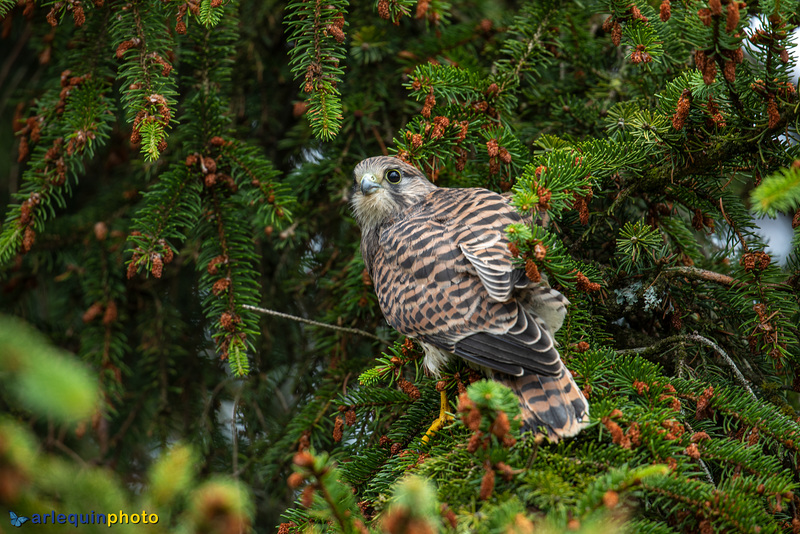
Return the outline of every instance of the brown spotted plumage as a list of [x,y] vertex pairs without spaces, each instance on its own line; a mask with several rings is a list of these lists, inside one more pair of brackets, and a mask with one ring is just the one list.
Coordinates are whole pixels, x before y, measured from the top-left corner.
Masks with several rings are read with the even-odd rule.
[[353,211],[362,229],[361,252],[388,324],[400,332],[419,341],[425,350],[424,365],[429,372],[438,375],[452,353],[489,372],[492,378],[509,386],[519,397],[525,426],[533,431],[543,427],[551,438],[577,435],[588,419],[588,404],[560,358],[553,339],[566,314],[567,299],[557,291],[530,281],[513,262],[504,228],[523,219],[504,196],[482,188],[456,189],[436,187],[417,169],[393,157],[375,157],[359,162],[354,173]]

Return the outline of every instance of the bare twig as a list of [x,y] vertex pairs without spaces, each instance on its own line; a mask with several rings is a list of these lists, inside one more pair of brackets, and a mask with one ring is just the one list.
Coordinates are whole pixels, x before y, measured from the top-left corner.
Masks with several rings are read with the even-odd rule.
[[744,238],[736,225],[732,219],[728,215],[725,211],[723,204],[723,198],[720,196],[719,201],[720,211],[725,219],[737,235],[741,243],[743,251],[746,253],[749,251],[747,244]]
[[663,347],[684,341],[685,336],[679,335],[675,335],[661,340],[650,346],[618,350],[616,354],[620,355],[637,354],[649,354],[658,352]]
[[220,381],[215,387],[207,399],[205,403],[204,409],[202,415],[201,422],[205,423],[208,419],[208,415],[210,411],[211,406],[216,395],[230,382],[234,380],[231,376]]
[[56,440],[52,444],[57,448],[72,458],[77,462],[84,468],[88,467],[87,462],[82,458],[74,451],[61,442]]
[[234,478],[238,479],[239,475],[238,466],[238,433],[236,421],[237,419],[237,409],[241,394],[241,388],[237,388],[236,394],[231,407],[231,420],[230,424],[231,428],[232,450],[232,471]]
[[[683,276],[689,278],[712,282],[735,288],[746,288],[748,285],[727,275],[708,270],[691,267],[680,266],[678,267],[669,267],[662,270],[661,274],[668,277]],[[794,292],[793,288],[787,284],[783,283],[766,283],[762,282],[763,285],[777,291]]]
[[692,267],[679,266],[666,268],[661,273],[666,276],[684,276],[695,279],[718,283],[722,285],[730,286],[743,285],[732,277],[711,271]]
[[739,382],[750,395],[753,399],[758,400],[756,395],[752,390],[747,380],[738,368],[734,362],[721,347],[711,340],[696,333],[685,335],[676,335],[663,339],[651,346],[628,349],[617,351],[618,355],[655,353],[665,346],[677,343],[681,344],[688,340],[696,342],[709,347],[722,357],[731,369]]
[[247,305],[243,305],[243,308],[264,314],[271,315],[315,326],[363,336],[376,340],[382,343],[386,343],[385,340],[369,332],[354,328],[343,327],[326,323],[319,322],[273,310]]
[[[695,461],[701,466],[705,473],[707,479],[713,488],[717,487],[711,472],[707,465],[700,456]],[[680,412],[684,419],[683,423],[688,430],[693,433],[695,432],[691,425],[686,417],[685,409],[681,406]],[[679,375],[682,374],[682,370],[685,364],[683,360],[679,360]]]
[[707,465],[702,459],[703,458],[698,458],[697,461],[700,464],[704,471],[708,480],[712,487],[716,489],[716,485],[713,477]]
[[732,360],[722,348],[718,346],[715,342],[696,333],[688,334],[687,338],[691,340],[696,341],[711,348],[721,356],[731,368],[740,383],[750,395],[753,399],[758,400],[756,396],[750,387],[746,379]]

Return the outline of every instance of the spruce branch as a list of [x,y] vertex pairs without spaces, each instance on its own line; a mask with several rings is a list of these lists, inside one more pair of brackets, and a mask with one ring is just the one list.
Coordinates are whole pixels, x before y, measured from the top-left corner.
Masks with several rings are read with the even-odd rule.
[[14,0],[0,0],[0,17],[3,17],[15,7],[17,2]]
[[753,210],[756,215],[768,215],[773,217],[779,212],[789,213],[800,207],[800,164],[787,169],[783,169],[765,178],[760,185],[751,192],[750,198],[753,205]]
[[500,92],[503,93],[507,90],[516,89],[520,84],[522,74],[528,71],[535,71],[538,60],[544,67],[552,55],[545,47],[544,36],[553,15],[557,9],[557,2],[545,2],[543,3],[530,3],[525,5],[521,14],[516,16],[512,25],[507,31],[508,36],[503,45],[500,58],[497,62],[498,70],[501,79]]
[[207,28],[214,28],[221,20],[225,16],[224,11],[224,7],[221,2],[212,0],[201,0],[198,17],[201,23]]
[[302,91],[308,95],[306,115],[316,137],[326,141],[334,138],[342,127],[343,111],[338,86],[344,73],[340,64],[346,57],[343,44],[345,40],[344,28],[346,24],[344,17],[347,11],[347,3],[343,0],[336,0],[324,2],[320,0],[293,0],[287,8],[287,15],[284,22],[288,27],[293,45],[289,53],[291,58],[290,64],[296,80],[301,81]]
[[[35,110],[36,114],[26,120],[26,126],[21,130],[20,161],[28,160],[28,139],[36,143],[22,177],[22,185],[14,196],[20,203],[9,207],[0,237],[0,265],[6,264],[18,252],[27,253],[33,247],[37,234],[44,229],[46,221],[55,217],[55,206],[65,206],[75,184],[84,170],[84,165],[109,139],[111,128],[111,104],[107,97],[108,83],[100,77],[102,69],[73,76],[70,70],[63,71],[59,91],[50,91],[40,101]],[[79,47],[74,54],[74,60],[78,62],[87,49]]]
[[110,32],[116,47],[116,58],[122,61],[117,72],[117,79],[123,87],[121,100],[125,108],[128,121],[132,124],[131,143],[141,147],[142,154],[148,162],[158,159],[167,146],[167,129],[171,128],[177,103],[175,97],[177,90],[175,76],[170,76],[173,67],[166,59],[175,45],[165,24],[167,18],[164,7],[142,9],[142,5],[134,3],[111,20]]

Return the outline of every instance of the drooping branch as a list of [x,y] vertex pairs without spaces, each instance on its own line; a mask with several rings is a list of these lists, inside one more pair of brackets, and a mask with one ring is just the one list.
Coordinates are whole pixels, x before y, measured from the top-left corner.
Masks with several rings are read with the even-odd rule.
[[692,341],[707,346],[723,358],[726,363],[732,370],[737,380],[745,389],[753,399],[757,400],[757,397],[751,388],[747,380],[727,353],[713,341],[696,333],[685,335],[677,335],[666,338],[648,347],[641,347],[616,351],[618,355],[637,354],[643,356],[657,354],[665,347],[676,344],[684,344],[688,341]]

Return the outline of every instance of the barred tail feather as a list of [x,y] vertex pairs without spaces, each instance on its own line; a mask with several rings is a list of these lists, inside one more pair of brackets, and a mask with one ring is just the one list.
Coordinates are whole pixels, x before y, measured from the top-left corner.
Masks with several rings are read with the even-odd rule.
[[512,389],[519,397],[523,423],[523,430],[531,430],[536,434],[542,434],[541,427],[545,428],[549,438],[556,441],[560,438],[575,436],[588,422],[589,405],[570,373],[562,363],[562,373],[557,376],[544,376],[533,374],[527,374],[520,377],[499,374],[495,374],[494,378]]

